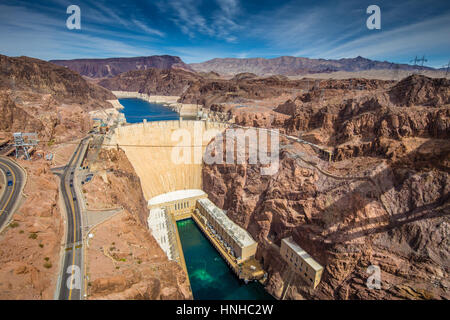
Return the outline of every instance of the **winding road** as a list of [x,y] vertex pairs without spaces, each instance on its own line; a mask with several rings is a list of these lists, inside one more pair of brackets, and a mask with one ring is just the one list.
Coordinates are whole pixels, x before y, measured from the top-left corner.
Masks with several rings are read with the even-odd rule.
[[26,181],[26,175],[19,165],[13,161],[5,157],[0,157],[0,169],[3,173],[6,179],[4,188],[5,189],[0,199],[0,232],[8,223],[8,222],[18,205],[21,197],[22,191]]

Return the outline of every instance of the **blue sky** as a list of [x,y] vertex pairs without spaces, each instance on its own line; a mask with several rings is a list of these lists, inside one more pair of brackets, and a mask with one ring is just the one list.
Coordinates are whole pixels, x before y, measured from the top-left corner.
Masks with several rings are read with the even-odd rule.
[[[1,0],[0,5],[0,53],[11,56],[26,55],[46,60],[57,59],[119,57],[142,56],[160,54],[179,55],[186,63],[199,62],[218,57],[235,57],[242,58],[259,57],[270,58],[284,55],[331,59],[361,56],[373,59],[407,63],[416,56],[425,56],[428,61],[424,64],[439,68],[450,61],[450,0],[411,0],[381,1],[377,0],[329,1],[313,0],[309,1],[259,0],[211,0],[89,1],[62,0],[44,1],[15,1]],[[376,3],[381,9],[381,30],[369,30],[366,26],[366,7]],[[72,4],[78,5],[81,10],[81,30],[66,29],[67,7]]]

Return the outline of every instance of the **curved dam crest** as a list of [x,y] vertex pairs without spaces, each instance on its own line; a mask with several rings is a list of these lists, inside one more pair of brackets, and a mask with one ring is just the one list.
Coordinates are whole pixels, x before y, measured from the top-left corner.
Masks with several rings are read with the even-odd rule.
[[[148,122],[144,120],[144,122],[125,125],[115,129],[109,143],[123,149],[140,179],[144,195],[147,201],[158,195],[174,191],[188,189],[202,189],[202,157],[208,144],[214,136],[224,131],[227,125],[221,123],[197,120],[176,120]],[[191,161],[183,161],[187,157]]]

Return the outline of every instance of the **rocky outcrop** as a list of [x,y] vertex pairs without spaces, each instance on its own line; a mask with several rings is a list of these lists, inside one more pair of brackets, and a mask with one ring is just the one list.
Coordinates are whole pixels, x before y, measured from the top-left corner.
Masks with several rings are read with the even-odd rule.
[[194,73],[182,70],[149,68],[151,69],[140,71],[132,71],[121,74],[113,78],[100,81],[99,84],[104,87],[114,91],[128,91],[144,93],[150,95],[181,96],[187,89],[193,83],[200,80],[201,76]]
[[122,73],[134,70],[146,70],[150,68],[165,69],[178,69],[191,70],[191,68],[183,62],[178,56],[161,55],[163,56],[151,56],[143,57],[121,58],[93,59],[56,60],[51,60],[50,62],[60,66],[66,67],[84,76],[92,78],[110,78]]
[[139,222],[145,227],[147,226],[147,218],[148,216],[147,203],[144,197],[139,177],[136,174],[133,167],[122,150],[109,150],[103,149],[99,154],[97,161],[94,165],[91,165],[92,169],[100,173],[99,175],[95,175],[93,183],[85,184],[82,190],[85,194],[88,207],[95,210],[109,208],[122,207],[129,212],[134,214]]
[[200,104],[208,108],[213,104],[230,103],[244,103],[248,100],[255,99],[259,100],[269,98],[277,97],[283,94],[294,92],[306,85],[307,81],[303,80],[291,80],[278,76],[263,78],[256,77],[248,74],[239,75],[232,79],[228,80],[217,77],[213,74],[204,74],[171,69],[152,69],[126,72],[110,79],[105,79],[99,82],[100,85],[114,91],[127,91],[138,92],[153,95],[172,95],[181,97],[180,102],[190,104]]
[[89,111],[112,107],[106,100],[115,98],[113,94],[104,88],[89,83],[78,74],[68,69],[40,60],[26,57],[12,58],[0,55],[0,117],[1,123],[0,128],[5,134],[17,131],[37,132],[40,140],[57,142],[76,139],[89,131],[90,125]]
[[[314,89],[276,108],[289,118],[278,122],[253,121],[256,117],[239,118],[239,124],[278,128],[282,131],[334,150],[334,161],[330,163],[317,149],[281,138],[280,169],[272,176],[261,176],[260,165],[237,164],[220,164],[204,165],[203,178],[204,189],[216,204],[227,211],[227,215],[241,226],[247,229],[258,242],[257,258],[262,262],[269,275],[266,289],[279,298],[289,279],[289,268],[283,261],[278,249],[281,239],[290,236],[325,268],[320,285],[313,291],[298,277],[293,278],[286,295],[287,299],[448,299],[450,295],[448,278],[450,253],[448,240],[449,222],[450,159],[449,154],[450,116],[445,93],[449,87],[444,80],[435,81],[425,77],[414,76],[404,80],[403,93],[399,93],[400,84],[374,83],[371,89],[340,89],[341,83],[320,83],[321,87],[334,87],[329,89]],[[369,289],[366,283],[370,274],[368,269],[371,264],[381,269],[381,289]]]
[[0,90],[27,91],[44,95],[49,93],[58,103],[69,103],[88,104],[88,107],[99,107],[94,104],[100,104],[109,99],[114,99],[114,95],[105,89],[87,82],[78,74],[66,68],[62,67],[37,59],[25,57],[14,58],[0,55]]
[[389,92],[390,97],[394,104],[405,106],[419,105],[428,106],[436,106],[450,104],[450,80],[443,78],[437,79],[433,79],[417,75],[413,75],[404,79],[396,84]]
[[[325,175],[307,162],[310,157],[322,167],[327,167],[323,161],[311,156],[312,151],[298,146],[295,152],[282,152],[279,172],[273,176],[261,176],[259,166],[243,165],[221,165],[205,166],[203,173],[204,188],[212,200],[227,211],[228,216],[251,233],[259,243],[258,258],[262,261],[270,276],[267,288],[271,293],[279,297],[279,289],[287,279],[287,267],[272,243],[279,245],[282,238],[293,235],[297,242],[326,268],[321,283],[315,291],[311,290],[298,277],[292,284],[287,298],[296,299],[384,299],[449,298],[447,262],[450,257],[447,235],[449,230],[448,213],[448,195],[450,176],[444,171],[421,172],[410,169],[397,169],[375,158],[361,158],[342,161],[327,169],[337,176],[356,177],[366,177],[366,179],[338,179]],[[366,286],[368,265],[376,265],[381,268],[382,290],[371,290]],[[306,154],[308,158],[304,161],[296,154]]]
[[94,229],[88,252],[88,273],[91,280],[89,284],[89,299],[96,299],[192,299],[187,276],[180,266],[174,261],[169,261],[167,257],[149,231],[147,224],[148,209],[139,179],[123,150],[101,150],[97,163],[90,168],[98,173],[91,182],[84,185],[83,191],[89,209],[106,209],[123,208],[123,211]]

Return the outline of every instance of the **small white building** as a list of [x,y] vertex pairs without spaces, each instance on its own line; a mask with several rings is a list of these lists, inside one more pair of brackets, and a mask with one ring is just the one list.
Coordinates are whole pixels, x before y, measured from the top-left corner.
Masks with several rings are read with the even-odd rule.
[[162,194],[151,198],[148,202],[148,208],[151,210],[155,208],[165,208],[165,213],[173,215],[176,221],[187,217],[185,216],[190,214],[195,209],[197,200],[203,198],[208,197],[206,193],[199,189],[187,189],[185,190],[180,190]]
[[311,287],[316,288],[320,281],[323,271],[323,267],[317,262],[304,250],[294,241],[292,237],[289,237],[281,240],[280,254],[283,258],[294,271],[302,277]]

